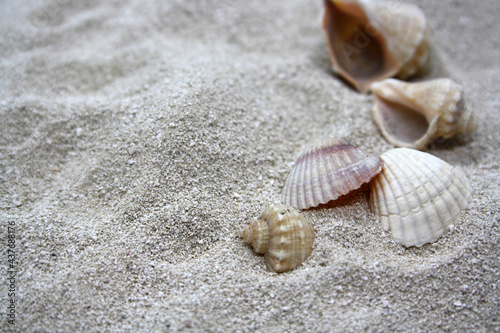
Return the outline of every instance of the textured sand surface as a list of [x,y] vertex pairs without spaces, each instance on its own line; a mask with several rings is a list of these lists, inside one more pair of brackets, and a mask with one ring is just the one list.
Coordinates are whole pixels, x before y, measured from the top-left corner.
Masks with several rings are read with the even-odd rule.
[[[0,1],[0,165],[1,254],[0,331],[46,332],[163,331],[432,331],[500,332],[499,202],[500,198],[500,79],[500,1],[414,1],[424,10],[432,30],[434,70],[425,78],[448,76],[465,85],[468,106],[475,109],[480,128],[477,133],[433,144],[428,151],[466,173],[475,191],[473,203],[448,233],[432,245],[408,249],[395,244],[368,209],[368,185],[328,205],[302,212],[317,230],[313,254],[299,269],[278,276],[268,271],[262,256],[256,256],[238,235],[239,230],[271,203],[279,202],[283,185],[295,160],[311,141],[328,135],[343,138],[370,153],[380,154],[393,147],[384,140],[370,116],[373,96],[359,94],[332,74],[320,25],[322,1],[204,1],[118,1],[24,1]],[[7,222],[14,221],[18,269],[16,284],[16,326],[7,324]]]

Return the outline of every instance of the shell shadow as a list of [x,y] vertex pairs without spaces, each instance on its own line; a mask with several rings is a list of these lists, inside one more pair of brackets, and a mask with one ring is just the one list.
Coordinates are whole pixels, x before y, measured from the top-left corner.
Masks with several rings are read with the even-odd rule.
[[329,74],[333,74],[330,63],[329,54],[328,48],[323,38],[321,39],[318,38],[315,44],[315,46],[310,49],[311,51],[309,55],[309,58],[313,64],[324,72]]
[[455,148],[464,147],[470,144],[473,140],[473,136],[469,134],[458,135],[448,139],[440,138],[433,141],[427,148],[427,150],[439,151],[450,150]]
[[405,81],[412,82],[417,82],[431,80],[439,78],[452,78],[451,73],[447,70],[446,66],[441,57],[439,49],[436,48],[434,44],[430,51],[430,55],[431,59],[430,64],[430,68],[427,72],[420,75],[415,76]]
[[316,207],[312,207],[306,210],[312,211],[339,207],[346,206],[353,206],[357,203],[368,203],[370,190],[370,183],[363,183],[360,188],[353,190],[346,194],[341,196],[334,200],[332,200],[325,204],[321,204]]

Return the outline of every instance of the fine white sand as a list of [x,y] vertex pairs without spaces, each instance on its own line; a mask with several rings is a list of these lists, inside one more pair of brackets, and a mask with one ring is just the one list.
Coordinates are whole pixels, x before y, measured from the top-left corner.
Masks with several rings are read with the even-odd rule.
[[[337,201],[302,213],[317,230],[313,253],[297,270],[279,275],[269,272],[262,258],[238,237],[239,230],[271,203],[279,202],[282,188],[295,159],[313,140],[330,135],[345,139],[369,153],[381,154],[392,147],[382,136],[371,118],[372,95],[361,95],[332,74],[320,25],[322,1],[131,0],[125,1],[18,0],[0,2],[0,148],[2,269],[0,315],[0,331],[46,332],[261,331],[271,332],[312,331],[425,331],[500,332],[499,238],[500,54],[500,1],[492,0],[413,1],[425,11],[432,33],[434,70],[424,78],[450,77],[465,85],[468,107],[473,108],[480,126],[476,133],[433,144],[428,151],[466,173],[475,191],[473,204],[435,244],[410,249],[397,245],[369,211],[367,185]],[[15,280],[16,326],[8,324],[7,238],[9,221],[14,221],[18,273]]]

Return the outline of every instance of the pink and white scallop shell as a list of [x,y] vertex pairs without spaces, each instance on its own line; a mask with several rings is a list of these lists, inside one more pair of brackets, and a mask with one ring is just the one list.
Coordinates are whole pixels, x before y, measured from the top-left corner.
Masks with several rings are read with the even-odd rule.
[[360,149],[341,139],[324,139],[312,145],[299,157],[291,171],[282,193],[282,200],[284,204],[300,209],[305,209],[327,203],[355,189],[368,182],[382,170],[383,163],[378,156],[368,155]]

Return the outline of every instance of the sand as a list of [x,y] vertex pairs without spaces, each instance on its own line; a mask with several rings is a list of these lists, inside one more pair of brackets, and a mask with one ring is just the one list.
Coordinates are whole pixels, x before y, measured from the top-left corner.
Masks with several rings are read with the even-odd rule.
[[[357,93],[331,72],[326,45],[320,27],[321,1],[114,1],[1,1],[0,6],[0,148],[2,265],[0,323],[2,331],[45,332],[148,332],[189,331],[344,332],[375,331],[500,332],[499,229],[500,172],[499,167],[500,46],[499,1],[414,1],[424,10],[432,30],[434,69],[425,78],[448,76],[465,85],[468,107],[474,108],[480,128],[476,133],[432,144],[428,151],[466,173],[475,191],[471,206],[435,244],[410,249],[396,244],[370,212],[368,185],[328,205],[302,213],[315,227],[317,237],[312,254],[299,269],[279,275],[269,272],[262,258],[239,238],[238,231],[270,204],[279,202],[282,188],[294,161],[312,141],[329,135],[343,138],[372,154],[380,154],[393,147],[382,137],[370,114],[374,96]],[[8,324],[8,238],[14,234],[17,272],[15,283],[16,325]],[[8,222],[14,223],[15,231],[9,234]]]

